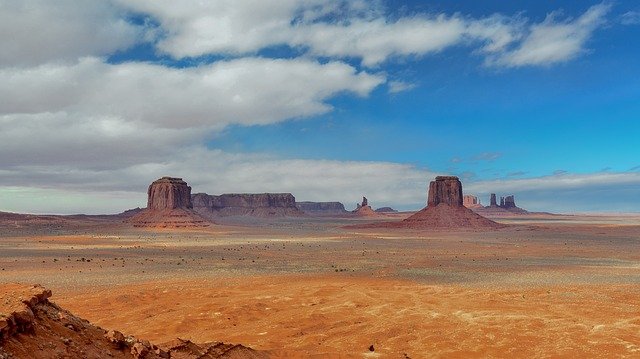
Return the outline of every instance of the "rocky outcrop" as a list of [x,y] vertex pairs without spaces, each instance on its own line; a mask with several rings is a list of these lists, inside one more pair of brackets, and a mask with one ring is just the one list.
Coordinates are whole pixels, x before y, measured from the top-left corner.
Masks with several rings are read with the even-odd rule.
[[162,177],[151,184],[148,189],[147,208],[140,211],[126,220],[127,222],[131,223],[136,227],[179,228],[207,227],[211,224],[193,210],[191,198],[191,188],[180,178],[166,177]]
[[463,198],[463,204],[465,207],[473,209],[474,208],[481,208],[482,206],[479,199],[476,196],[472,195],[464,195]]
[[192,202],[195,211],[205,218],[211,218],[233,216],[276,217],[297,217],[305,215],[296,205],[295,197],[290,193],[273,193],[251,194],[233,194],[211,195],[204,193],[199,193],[192,196]]
[[191,200],[191,187],[187,185],[187,183],[180,178],[162,177],[151,184],[148,189],[148,196],[147,209],[155,210],[178,209],[178,208],[189,209],[193,208]]
[[0,358],[20,359],[59,358],[98,358],[169,359],[173,358],[196,359],[245,358],[250,359],[267,358],[269,353],[259,352],[247,347],[217,342],[198,344],[179,339],[161,347],[148,341],[135,338],[114,330],[107,331],[88,322],[59,307],[48,300],[52,295],[51,291],[38,285],[30,286],[18,284],[0,284]]
[[296,206],[302,211],[306,214],[314,216],[342,216],[348,213],[344,206],[341,202],[314,202],[304,201],[302,202],[296,202]]

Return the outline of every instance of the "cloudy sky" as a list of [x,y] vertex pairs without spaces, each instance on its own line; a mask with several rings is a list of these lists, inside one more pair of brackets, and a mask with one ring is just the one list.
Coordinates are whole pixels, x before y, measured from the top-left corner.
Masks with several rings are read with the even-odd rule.
[[636,1],[488,1],[192,0],[0,0],[0,211],[39,213],[113,213],[145,204],[147,184],[163,175],[183,177],[198,192],[292,192],[298,200],[341,201],[351,208],[365,194],[374,206],[416,210],[425,204],[427,182],[439,173],[461,176],[466,192],[479,195],[486,204],[489,193],[514,194],[519,205],[527,209],[565,212],[640,211],[640,4]]

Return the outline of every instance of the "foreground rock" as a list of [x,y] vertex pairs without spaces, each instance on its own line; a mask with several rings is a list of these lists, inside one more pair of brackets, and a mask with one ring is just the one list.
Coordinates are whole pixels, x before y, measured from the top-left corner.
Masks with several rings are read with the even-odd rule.
[[192,196],[194,210],[202,216],[206,218],[212,218],[234,216],[249,216],[262,218],[279,217],[298,217],[305,215],[296,205],[295,197],[290,193],[273,193],[251,194],[233,194],[211,195],[204,193],[199,193]]
[[429,186],[428,203],[426,207],[403,221],[382,223],[356,227],[361,228],[405,228],[423,230],[429,230],[434,229],[438,230],[457,229],[482,230],[502,228],[504,226],[479,215],[463,205],[462,185],[457,177],[449,176],[438,176]]
[[114,330],[107,331],[88,322],[59,307],[48,300],[52,295],[51,291],[37,285],[31,286],[16,284],[0,284],[0,358],[15,359],[64,358],[125,358],[144,359],[167,358],[203,359],[224,358],[267,358],[268,355],[240,345],[233,345],[215,342],[198,345],[182,339],[161,347]]
[[195,212],[191,200],[191,188],[181,178],[163,177],[151,183],[148,189],[148,193],[147,208],[130,217],[127,221],[131,223],[136,227],[182,228],[205,227],[211,224]]
[[296,202],[296,206],[302,211],[306,214],[314,216],[343,216],[349,213],[341,202],[313,202],[306,201],[302,202]]

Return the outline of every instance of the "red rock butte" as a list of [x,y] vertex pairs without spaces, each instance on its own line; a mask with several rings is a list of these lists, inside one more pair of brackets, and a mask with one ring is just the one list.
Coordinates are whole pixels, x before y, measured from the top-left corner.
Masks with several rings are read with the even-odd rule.
[[364,225],[350,226],[354,228],[401,228],[421,230],[454,230],[458,229],[469,230],[488,230],[501,228],[505,226],[500,224],[479,215],[463,205],[463,198],[462,185],[459,179],[453,176],[439,176],[429,184],[428,205],[424,208],[413,215],[401,221],[397,222],[376,223]]
[[148,191],[148,197],[147,208],[153,210],[175,209],[180,208],[190,209],[193,208],[191,200],[191,187],[181,178],[163,177],[150,184]]
[[454,229],[458,228],[469,229],[489,229],[502,227],[503,226],[477,214],[463,205],[463,196],[462,185],[458,177],[452,176],[438,176],[434,181],[430,182],[427,207],[399,223],[399,227],[404,227],[420,229]]
[[195,227],[205,227],[211,224],[194,211],[191,199],[191,187],[184,181],[180,178],[167,177],[163,177],[153,182],[152,182],[148,189],[148,193],[147,208],[129,219],[136,227],[186,228]]

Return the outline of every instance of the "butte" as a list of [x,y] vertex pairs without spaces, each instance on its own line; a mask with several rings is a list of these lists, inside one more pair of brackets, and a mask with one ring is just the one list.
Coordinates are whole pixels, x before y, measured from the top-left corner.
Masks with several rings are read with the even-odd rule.
[[463,205],[463,198],[462,185],[458,177],[452,176],[438,176],[435,180],[430,182],[428,196],[427,206],[409,217],[399,222],[376,223],[368,225],[353,226],[359,228],[402,228],[422,230],[453,230],[457,229],[472,230],[488,230],[501,228],[505,226],[479,215]]
[[191,187],[184,181],[180,178],[166,177],[162,177],[151,184],[148,189],[148,195],[147,208],[134,216],[128,220],[131,223],[136,227],[188,228],[193,227],[208,227],[210,223],[204,219],[197,213],[193,209],[191,197]]

